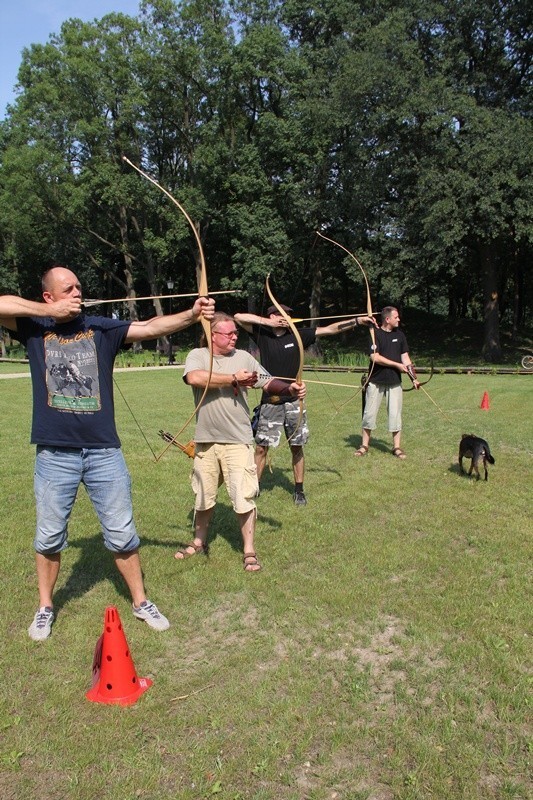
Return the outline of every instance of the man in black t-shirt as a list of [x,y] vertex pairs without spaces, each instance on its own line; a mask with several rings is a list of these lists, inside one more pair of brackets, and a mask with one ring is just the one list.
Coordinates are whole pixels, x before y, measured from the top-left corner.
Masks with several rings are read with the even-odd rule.
[[402,460],[407,457],[400,446],[402,423],[402,398],[401,373],[408,373],[416,390],[420,386],[409,355],[407,341],[403,332],[399,330],[400,318],[397,308],[389,306],[381,311],[382,325],[375,333],[376,342],[372,344],[370,353],[371,361],[368,384],[365,393],[365,405],[362,424],[362,442],[354,455],[362,457],[368,452],[371,434],[376,427],[377,416],[382,400],[386,397],[388,416],[388,428],[393,438],[392,454]]
[[[263,391],[257,423],[255,461],[259,481],[266,464],[269,447],[278,447],[283,428],[291,449],[294,480],[295,484],[294,501],[296,505],[305,505],[307,502],[303,487],[304,477],[304,459],[303,446],[308,442],[309,432],[305,407],[300,418],[300,402],[287,395],[271,395]],[[288,327],[288,323],[275,306],[267,308],[267,318],[249,313],[238,313],[234,315],[235,321],[248,332],[259,348],[261,363],[271,376],[294,379],[299,369],[299,350],[296,338]],[[335,335],[360,325],[372,325],[376,322],[370,317],[365,316],[346,320],[315,328],[307,327],[298,330],[305,350],[321,336]],[[287,306],[281,305],[288,314],[293,310]]]

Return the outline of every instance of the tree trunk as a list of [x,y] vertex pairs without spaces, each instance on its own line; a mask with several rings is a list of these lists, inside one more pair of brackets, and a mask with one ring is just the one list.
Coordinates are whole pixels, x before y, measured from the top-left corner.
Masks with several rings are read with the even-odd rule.
[[[311,296],[309,308],[311,318],[318,318],[320,314],[322,294],[322,270],[317,260],[311,268],[312,274],[312,281]],[[318,338],[315,343],[309,348],[309,352],[315,356],[320,356],[322,352],[320,346]],[[308,324],[312,324],[312,319]]]
[[[146,274],[151,293],[154,297],[152,301],[156,316],[164,315],[163,301],[155,298],[156,296],[165,292],[164,288],[165,282],[161,280],[161,276],[156,271],[151,253],[145,251],[145,258],[143,262],[146,272]],[[157,344],[158,350],[168,352],[169,358],[172,358],[171,349],[171,342],[169,336],[158,337]],[[143,234],[136,215],[131,215],[131,223],[137,235],[139,242],[143,242]],[[171,305],[172,301],[169,301],[170,305],[168,313],[171,313]]]
[[499,301],[497,272],[494,255],[494,248],[488,243],[481,243],[479,249],[483,280],[484,306],[484,340],[482,350],[482,355],[485,360],[494,363],[500,360],[502,355],[499,332]]
[[[126,287],[126,296],[132,298],[127,304],[129,314],[132,321],[138,320],[137,304],[136,305],[135,295],[133,273],[133,265],[130,255],[127,219],[127,210],[125,206],[121,205],[119,209],[119,220],[121,240],[124,245],[124,271]],[[132,346],[133,353],[142,351],[142,342],[134,342]]]
[[513,303],[512,326],[512,339],[515,340],[523,320],[523,306],[522,299],[524,295],[524,276],[523,265],[520,256],[520,251],[515,253],[515,260],[513,274]]

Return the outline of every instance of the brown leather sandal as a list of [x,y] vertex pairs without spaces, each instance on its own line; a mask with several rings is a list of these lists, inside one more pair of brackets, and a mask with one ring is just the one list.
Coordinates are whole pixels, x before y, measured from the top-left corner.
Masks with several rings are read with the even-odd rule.
[[[258,560],[255,552],[250,552],[248,553],[244,553],[243,560],[243,566],[245,571],[250,572],[257,572],[262,569],[261,565]],[[257,567],[257,569],[252,569],[252,567]]]
[[407,457],[405,453],[400,447],[397,447],[392,450],[392,455],[402,460],[406,459],[406,457]]
[[366,455],[368,451],[369,447],[365,445],[361,445],[358,449],[355,450],[354,455],[357,457],[362,457]]
[[[200,554],[207,556],[209,552],[209,546],[206,544],[198,544],[198,545],[192,542],[190,544],[183,548],[177,551],[174,556],[178,560],[184,560],[190,557]],[[192,548],[194,552],[188,552]]]

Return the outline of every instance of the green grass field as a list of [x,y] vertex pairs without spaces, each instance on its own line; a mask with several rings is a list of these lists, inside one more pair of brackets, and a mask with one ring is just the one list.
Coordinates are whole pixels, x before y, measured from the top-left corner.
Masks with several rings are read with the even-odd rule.
[[[177,546],[190,540],[192,496],[188,479],[191,461],[173,448],[156,464],[120,394],[116,393],[117,420],[131,475],[148,594],[170,618],[171,630],[158,634],[133,618],[128,597],[102,544],[95,515],[82,489],[76,504],[56,596],[57,619],[50,640],[35,644],[26,635],[37,601],[32,548],[34,521],[32,446],[28,445],[31,407],[29,378],[0,381],[2,420],[0,458],[3,552],[0,795],[4,800],[206,800],[498,800],[531,798],[531,499],[533,412],[531,376],[436,375],[426,389],[448,416],[446,420],[422,392],[405,394],[403,446],[409,457],[404,463],[391,456],[384,411],[368,457],[352,457],[360,438],[360,394],[346,404],[351,390],[310,385],[308,399],[311,439],[306,449],[306,508],[293,506],[289,447],[273,451],[272,472],[264,474],[255,543],[264,569],[255,575],[243,572],[237,524],[223,488],[212,526],[210,555],[179,563],[172,557]],[[155,684],[129,708],[87,702],[93,654],[108,604],[118,607],[138,676],[151,676]],[[176,431],[192,410],[192,398],[179,369],[117,373],[116,381],[156,453],[162,449],[158,428]],[[488,440],[496,460],[487,481],[476,482],[458,474],[457,447],[462,432],[474,432]],[[490,395],[490,411],[479,410],[484,390]],[[358,384],[359,375],[343,375],[336,380]]]

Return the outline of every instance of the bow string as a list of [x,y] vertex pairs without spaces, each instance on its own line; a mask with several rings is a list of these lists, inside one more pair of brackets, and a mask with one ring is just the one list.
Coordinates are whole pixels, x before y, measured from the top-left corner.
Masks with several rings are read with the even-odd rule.
[[[270,274],[267,274],[265,284],[267,293],[272,303],[286,321],[296,340],[299,352],[299,365],[296,377],[296,382],[301,384],[304,364],[304,349],[302,340],[299,332],[289,314],[288,315],[273,295],[269,282]],[[304,408],[303,400],[299,398],[299,415],[295,429],[287,441],[288,443],[298,430],[302,421]]]
[[[326,236],[317,230],[316,234],[322,238],[343,250],[356,264],[363,276],[366,290],[366,294],[367,316],[373,317],[373,307],[370,287],[367,275],[361,263],[354,254],[343,245],[337,241],[331,238]],[[364,393],[369,382],[376,363],[372,360],[370,369],[367,377],[360,390]],[[370,334],[372,342],[373,353],[377,352],[377,345],[373,324],[370,327]]]
[[[124,155],[123,160],[143,177],[159,189],[176,206],[186,219],[194,235],[197,245],[200,259],[200,263],[196,270],[197,274],[198,297],[208,296],[207,270],[205,256],[200,236],[196,226],[185,208],[167,189],[162,186],[153,178],[142,170]],[[206,338],[209,351],[209,366],[207,382],[199,401],[191,414],[175,435],[171,436],[167,441],[167,445],[155,459],[158,462],[172,445],[178,443],[178,438],[196,415],[204,400],[208,390],[213,368],[213,355],[211,333],[211,323],[200,314],[200,321]]]

